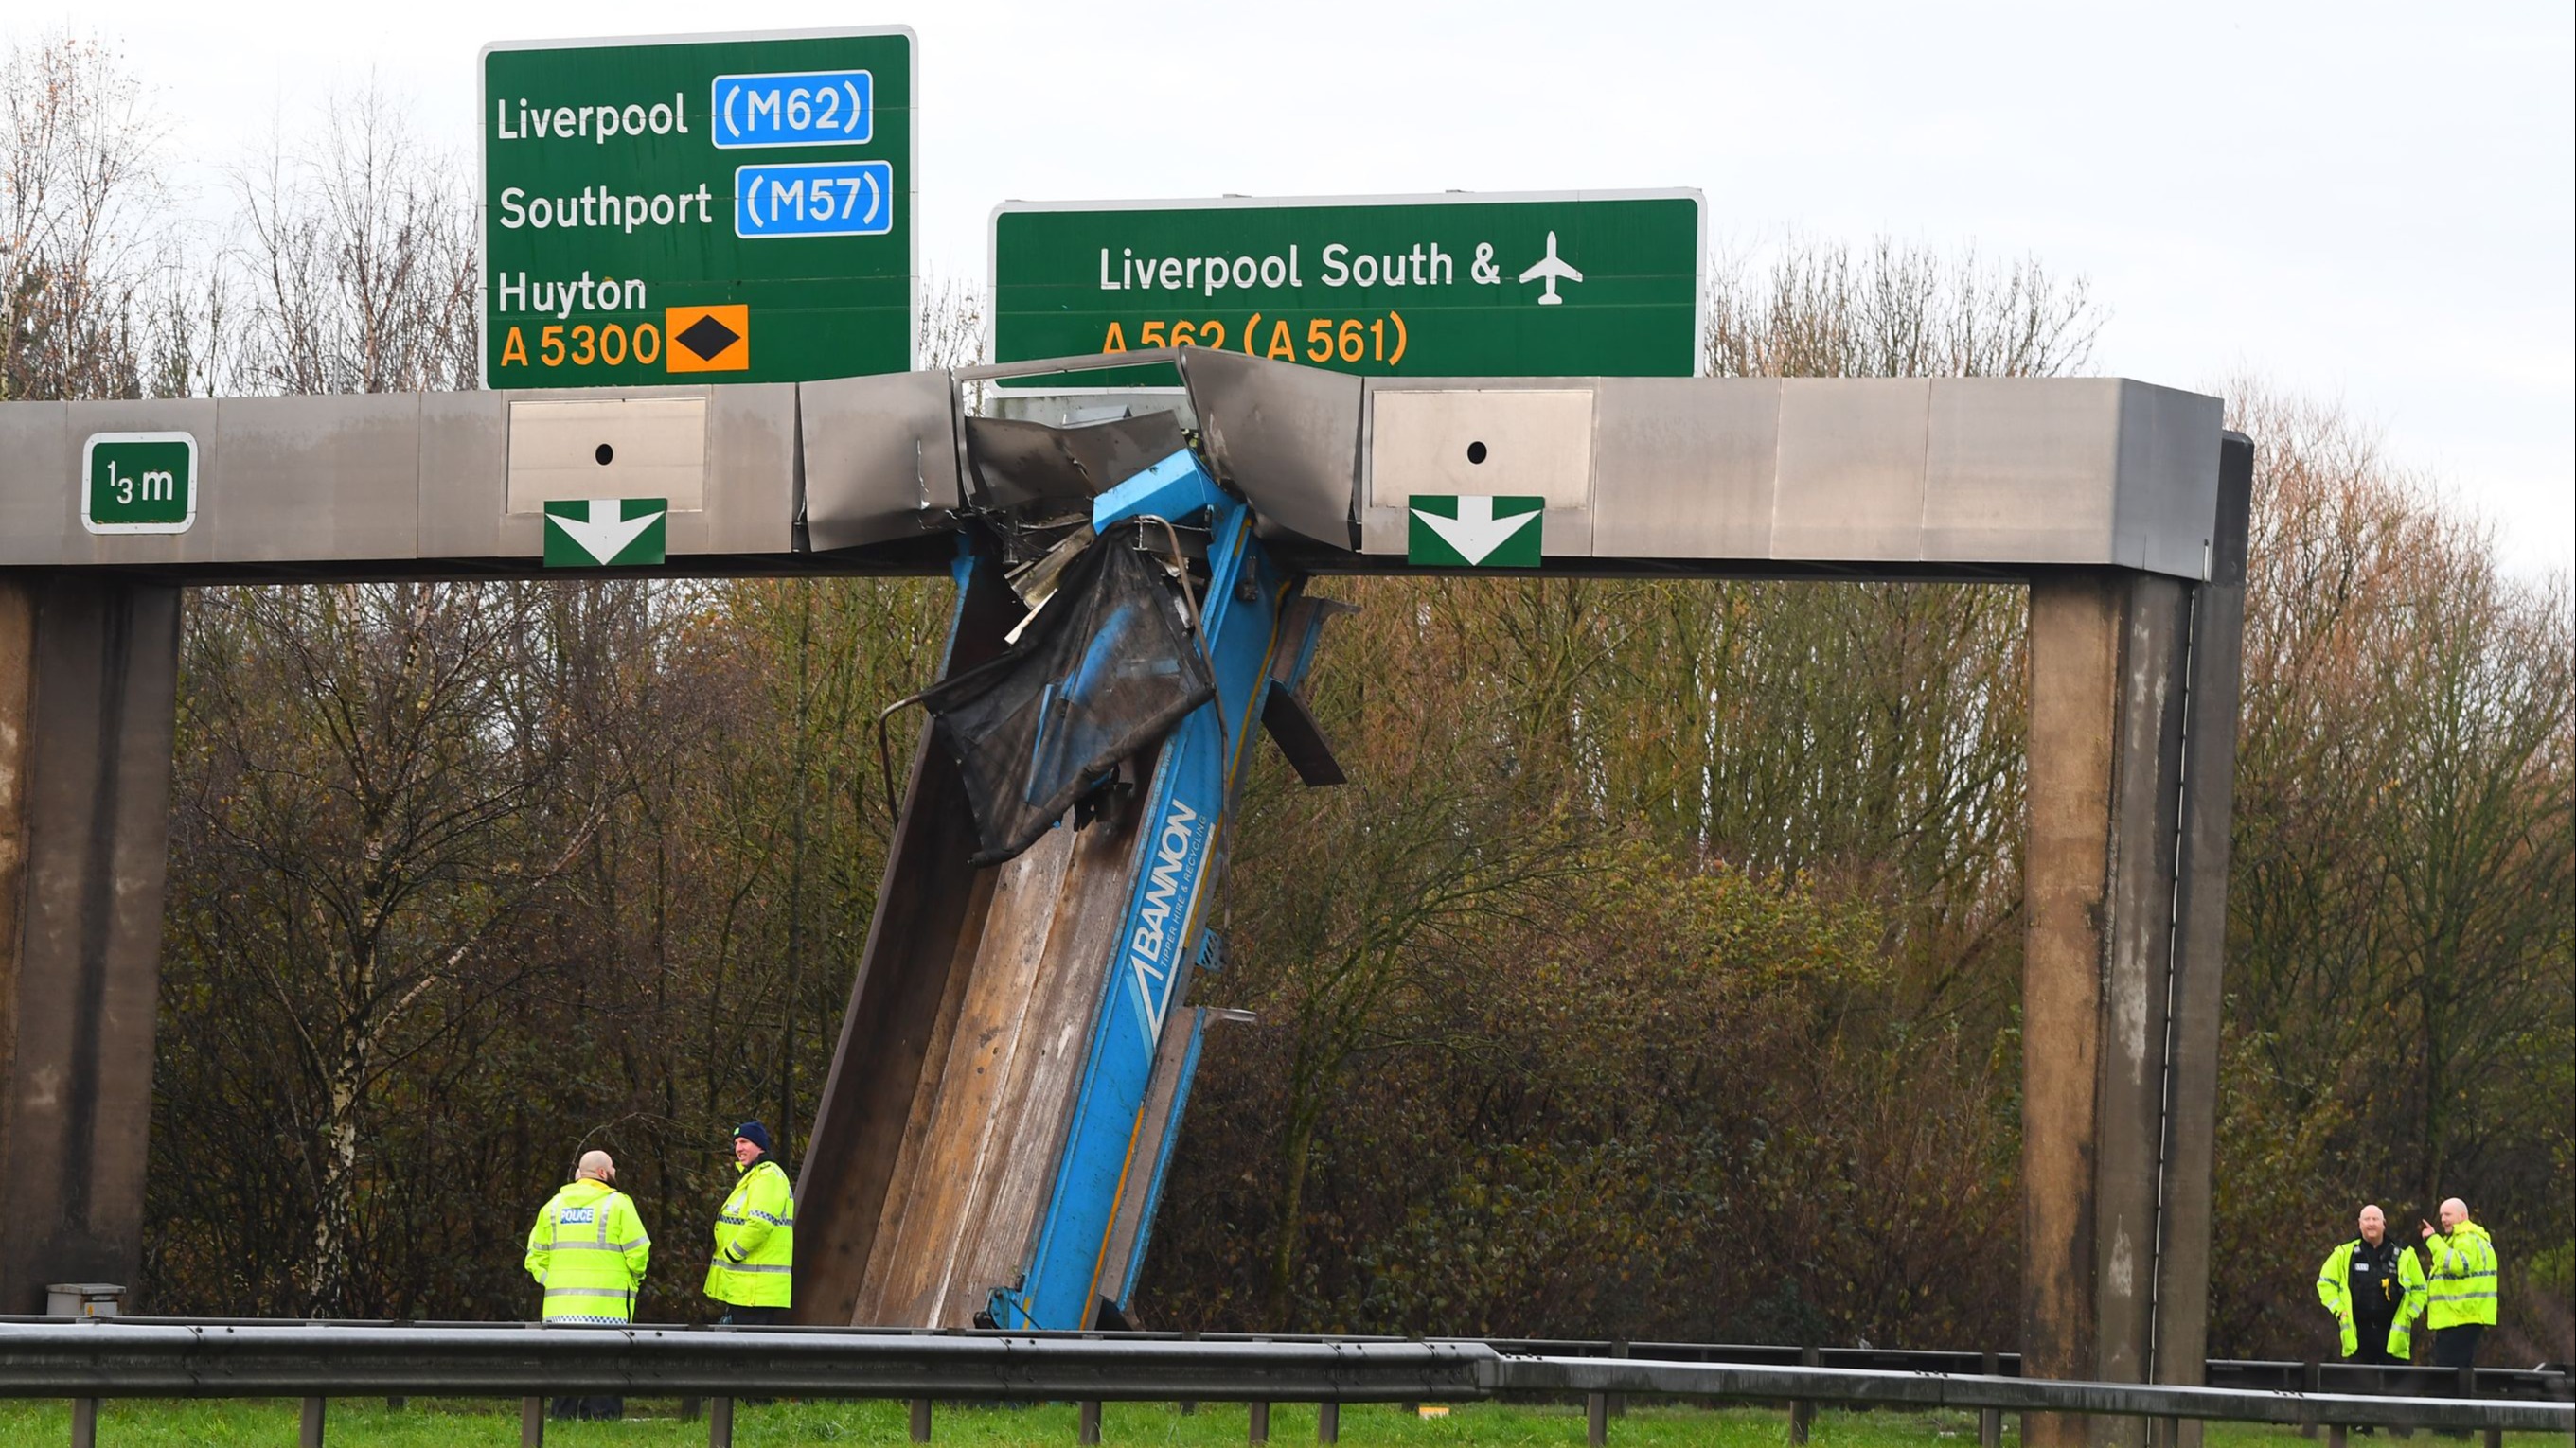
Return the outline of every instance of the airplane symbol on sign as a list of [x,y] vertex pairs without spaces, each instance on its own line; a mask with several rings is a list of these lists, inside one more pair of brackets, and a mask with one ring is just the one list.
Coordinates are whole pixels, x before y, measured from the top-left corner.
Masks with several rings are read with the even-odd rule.
[[1544,257],[1519,275],[1518,280],[1523,283],[1542,278],[1545,283],[1544,293],[1537,301],[1542,305],[1558,305],[1564,300],[1557,292],[1557,281],[1579,282],[1583,280],[1583,274],[1558,257],[1558,235],[1552,230],[1547,233]]

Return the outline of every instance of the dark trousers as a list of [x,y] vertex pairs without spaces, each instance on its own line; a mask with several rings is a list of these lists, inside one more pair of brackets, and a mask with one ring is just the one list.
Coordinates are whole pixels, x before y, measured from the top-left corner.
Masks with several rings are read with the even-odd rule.
[[2473,1366],[2478,1345],[2486,1325],[2472,1323],[2437,1329],[2433,1332],[2433,1361],[2436,1366],[2454,1369]]

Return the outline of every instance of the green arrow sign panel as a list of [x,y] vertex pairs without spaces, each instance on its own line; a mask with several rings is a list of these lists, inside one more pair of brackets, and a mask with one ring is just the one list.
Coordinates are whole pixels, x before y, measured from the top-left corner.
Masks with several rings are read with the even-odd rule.
[[1536,496],[1415,495],[1409,498],[1407,563],[1420,566],[1458,567],[1535,568],[1541,565],[1544,498]]
[[[1180,203],[1005,204],[992,216],[995,360],[1014,361],[1190,344],[1372,375],[1441,376],[1689,375],[1698,370],[1703,201],[1692,191],[1282,200],[1236,199]],[[1084,384],[1175,380],[1138,371],[1083,375]]]
[[486,386],[501,388],[794,381],[909,369],[915,328],[915,39],[907,30],[495,44],[482,53],[483,362]]
[[544,503],[544,567],[586,567],[656,565],[666,561],[668,500],[648,499],[557,501]]

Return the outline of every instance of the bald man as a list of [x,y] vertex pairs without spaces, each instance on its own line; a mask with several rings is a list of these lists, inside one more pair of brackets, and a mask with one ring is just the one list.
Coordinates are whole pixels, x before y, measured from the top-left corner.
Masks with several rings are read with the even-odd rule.
[[2336,1248],[2320,1266],[2316,1286],[2321,1303],[2337,1320],[2343,1358],[2360,1364],[2401,1364],[2410,1361],[2412,1321],[2425,1309],[2426,1283],[2416,1255],[2389,1235],[2383,1210],[2374,1204],[2361,1207],[2357,1222],[2358,1237]]
[[[528,1238],[525,1267],[543,1289],[542,1318],[549,1325],[625,1325],[632,1321],[635,1298],[649,1261],[650,1241],[631,1199],[615,1189],[616,1167],[607,1152],[592,1149],[581,1156],[575,1177],[542,1208]],[[554,1411],[558,1417],[622,1417],[622,1400],[615,1398],[557,1398]]]
[[2492,1240],[2482,1225],[2472,1221],[2463,1199],[2445,1199],[2438,1211],[2440,1228],[2426,1222],[2420,1226],[2428,1262],[2428,1323],[2433,1333],[2433,1360],[2437,1366],[2452,1368],[2473,1366],[2480,1336],[2497,1321],[2498,1262]]

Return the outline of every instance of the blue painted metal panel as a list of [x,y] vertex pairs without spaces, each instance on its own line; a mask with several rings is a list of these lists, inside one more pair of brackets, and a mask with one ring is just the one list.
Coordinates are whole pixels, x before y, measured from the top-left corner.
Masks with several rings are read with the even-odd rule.
[[1137,1278],[1150,1245],[1152,1231],[1201,1053],[1208,1016],[1207,1011],[1186,1007],[1189,1036],[1160,1141],[1153,1144],[1148,1184],[1132,1246],[1124,1262],[1108,1264],[1102,1291],[1125,1313],[1130,1307]]
[[1093,528],[1101,532],[1116,522],[1132,517],[1155,516],[1177,521],[1206,509],[1230,507],[1231,502],[1200,465],[1194,455],[1184,449],[1094,498]]
[[1127,911],[1104,976],[1067,1140],[1019,1287],[995,1294],[994,1317],[1001,1326],[1075,1330],[1091,1326],[1102,1290],[1123,1288],[1126,1265],[1106,1262],[1109,1233],[1124,1195],[1153,1190],[1163,1143],[1137,1140],[1157,1042],[1203,928],[1200,908],[1221,865],[1221,824],[1253,733],[1277,635],[1279,607],[1292,586],[1254,539],[1248,509],[1226,496],[1185,452],[1102,497],[1126,517],[1180,505],[1175,522],[1203,511],[1212,541],[1201,631],[1216,682],[1216,698],[1181,721],[1166,740],[1143,809]]

